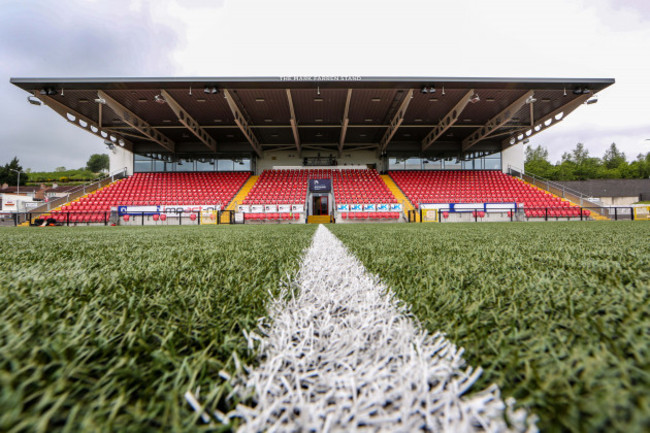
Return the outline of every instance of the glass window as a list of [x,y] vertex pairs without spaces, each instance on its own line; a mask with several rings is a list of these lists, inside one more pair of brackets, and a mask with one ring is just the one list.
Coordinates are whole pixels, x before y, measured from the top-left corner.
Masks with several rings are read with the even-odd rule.
[[250,158],[244,158],[241,160],[234,164],[234,170],[237,171],[250,171],[251,169],[251,162]]
[[444,164],[444,169],[447,170],[460,170],[461,168],[461,163],[455,158],[448,158],[450,159],[445,159]]
[[233,171],[234,169],[234,163],[232,160],[228,159],[219,159],[218,161],[218,165],[217,167],[218,171]]
[[152,172],[152,160],[145,156],[136,154],[134,157],[134,166],[133,168],[134,172]]
[[465,170],[473,170],[474,168],[474,160],[469,160],[467,161],[462,161],[462,169]]
[[422,166],[424,170],[438,170],[442,169],[442,161],[438,160],[434,161],[425,159],[423,161],[423,166]]
[[196,171],[203,172],[210,171],[214,171],[215,167],[214,162],[212,159],[205,159],[204,162],[203,162],[199,160],[196,161]]
[[171,164],[172,166],[172,171],[181,172],[189,172],[194,171],[194,166],[193,162],[188,161],[184,159],[180,159],[180,160],[176,162]]
[[389,157],[389,170],[393,170],[404,169],[404,163],[403,159],[391,157],[390,159]]
[[405,162],[405,168],[408,170],[420,170],[422,167],[422,162],[420,158],[408,158]]
[[500,158],[498,159],[484,159],[484,169],[489,170],[500,170],[501,168],[501,162]]
[[164,172],[165,170],[165,162],[163,161],[157,160],[153,160],[153,171],[158,172]]

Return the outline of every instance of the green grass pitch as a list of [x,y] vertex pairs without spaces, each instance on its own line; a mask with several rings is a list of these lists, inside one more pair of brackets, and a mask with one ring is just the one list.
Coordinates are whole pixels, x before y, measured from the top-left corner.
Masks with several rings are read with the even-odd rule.
[[[265,315],[264,302],[286,277],[298,269],[301,253],[309,245],[315,226],[257,226],[42,228],[0,230],[0,431],[200,431],[205,429],[183,399],[184,391],[201,386],[202,399],[227,411],[229,385],[219,378],[219,370],[234,371],[233,352],[245,363],[254,362],[254,354],[248,351],[241,331],[255,328],[257,318]],[[402,299],[412,305],[412,312],[428,330],[443,330],[453,342],[465,348],[469,364],[484,367],[483,384],[496,382],[504,393],[539,415],[542,431],[648,431],[650,423],[650,223],[571,223],[536,224],[397,224],[328,226],[372,272],[378,274]]]
[[559,223],[437,224],[334,226],[332,230],[364,264],[372,272],[377,274],[396,291],[398,297],[411,304],[413,313],[428,330],[444,330],[450,340],[466,349],[466,360],[485,369],[481,384],[497,383],[505,396],[513,396],[540,417],[538,425],[542,431],[600,431],[641,432],[650,430],[650,224],[645,222],[593,223]]

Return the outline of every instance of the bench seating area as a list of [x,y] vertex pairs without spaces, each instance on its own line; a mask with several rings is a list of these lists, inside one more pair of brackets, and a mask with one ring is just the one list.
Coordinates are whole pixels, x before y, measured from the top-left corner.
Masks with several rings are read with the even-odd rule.
[[532,186],[518,179],[514,178],[499,171],[391,171],[390,175],[417,210],[420,204],[431,203],[516,203],[523,208],[527,218],[545,217],[548,209],[548,216],[555,217],[580,217],[580,211],[578,207],[567,201]]

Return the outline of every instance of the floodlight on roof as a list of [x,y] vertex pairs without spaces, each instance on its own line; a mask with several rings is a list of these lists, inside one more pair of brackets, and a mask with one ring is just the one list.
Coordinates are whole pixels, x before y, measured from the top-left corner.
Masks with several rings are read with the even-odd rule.
[[39,106],[42,105],[41,101],[37,98],[33,96],[28,96],[27,99],[30,104]]
[[598,95],[594,95],[594,96],[588,99],[585,103],[585,104],[590,105],[588,104],[593,104],[598,102]]
[[97,103],[102,104],[106,104],[106,100],[105,99],[100,97],[100,98],[95,99],[94,101]]
[[532,95],[531,95],[526,99],[525,103],[527,104],[531,104],[537,102],[537,99]]
[[161,104],[165,104],[166,102],[166,100],[159,94],[158,94],[154,96],[154,101],[157,103]]
[[425,86],[421,88],[421,93],[425,94],[430,93],[435,93],[436,91],[435,87],[431,86]]
[[588,94],[592,92],[587,88],[577,87],[579,88],[574,89],[573,92],[574,94],[579,95],[584,94]]
[[53,96],[58,94],[57,90],[52,88],[44,88],[40,90],[40,94],[43,95]]
[[204,93],[209,94],[216,94],[219,92],[217,88],[213,86],[206,86],[204,89]]
[[478,93],[475,92],[471,98],[470,97],[470,102],[472,103],[476,103],[480,101],[480,97],[479,97]]

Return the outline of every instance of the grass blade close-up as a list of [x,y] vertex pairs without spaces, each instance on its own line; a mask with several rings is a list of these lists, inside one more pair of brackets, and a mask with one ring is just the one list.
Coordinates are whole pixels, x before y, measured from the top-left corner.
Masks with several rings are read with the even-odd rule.
[[297,271],[302,251],[309,246],[315,226],[295,225],[267,227],[219,226],[208,227],[11,229],[3,229],[0,250],[0,312],[0,432],[55,431],[201,431],[198,415],[185,402],[183,394],[202,385],[202,399],[217,405],[225,404],[230,385],[218,382],[220,370],[234,372],[233,352],[248,364],[253,360],[242,331],[256,328],[258,318],[265,315],[265,302],[270,293],[278,293],[281,281]]
[[575,223],[344,226],[335,224],[331,229],[366,266],[396,292],[397,296],[411,305],[413,313],[429,331],[444,331],[452,342],[466,349],[465,356],[469,364],[484,367],[483,385],[494,382],[501,387],[503,395],[515,397],[519,404],[539,416],[538,428],[548,432],[565,431],[588,432],[600,431],[641,432],[650,430],[650,225],[646,223]]

